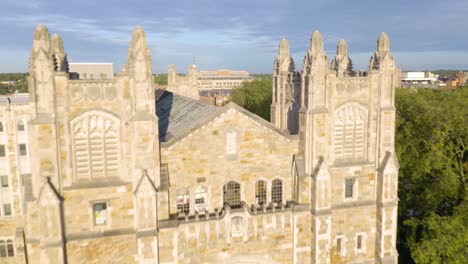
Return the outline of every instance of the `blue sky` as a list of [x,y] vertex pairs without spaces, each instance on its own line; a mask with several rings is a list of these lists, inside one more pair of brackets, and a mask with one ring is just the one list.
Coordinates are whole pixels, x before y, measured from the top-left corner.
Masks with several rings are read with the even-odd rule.
[[152,53],[154,72],[166,72],[169,64],[174,63],[178,72],[184,72],[194,59],[200,70],[207,70],[220,68],[238,70],[244,69],[254,73],[270,73],[280,38],[284,37],[289,40],[292,54],[298,68],[302,68],[302,61],[307,49],[311,33],[318,28],[324,36],[325,48],[331,60],[334,55],[339,38],[344,38],[348,43],[350,55],[357,69],[367,69],[369,59],[375,48],[375,42],[380,32],[386,31],[391,40],[391,48],[398,65],[405,70],[444,69],[468,69],[468,0],[341,0],[298,0],[294,1],[260,0],[187,0],[160,1],[156,0],[80,0],[0,0],[0,59],[0,72],[10,72],[27,71],[29,52],[35,27],[40,23],[44,23],[51,33],[57,33],[62,36],[70,62],[114,62],[116,72],[126,61],[131,32],[137,24],[145,28]]

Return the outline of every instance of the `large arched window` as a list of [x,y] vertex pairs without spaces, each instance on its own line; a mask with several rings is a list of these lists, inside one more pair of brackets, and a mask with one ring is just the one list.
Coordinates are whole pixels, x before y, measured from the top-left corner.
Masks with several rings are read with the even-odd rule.
[[364,160],[366,156],[367,124],[367,109],[356,103],[349,103],[337,109],[334,116],[334,138],[335,160],[340,161]]
[[73,140],[75,168],[75,175],[76,179],[106,178],[119,176],[119,163],[120,121],[114,116],[104,112],[98,111],[89,111],[72,120],[71,124],[73,133]]
[[274,180],[273,180],[271,188],[271,196],[272,202],[278,204],[282,203],[282,182],[280,179],[276,179]]
[[256,192],[255,194],[256,199],[256,203],[259,205],[262,205],[267,203],[267,186],[266,181],[262,180],[259,180],[256,184],[255,188]]
[[230,181],[223,186],[223,203],[224,205],[228,205],[232,208],[238,208],[241,206],[240,191],[240,184],[236,182],[232,181]]

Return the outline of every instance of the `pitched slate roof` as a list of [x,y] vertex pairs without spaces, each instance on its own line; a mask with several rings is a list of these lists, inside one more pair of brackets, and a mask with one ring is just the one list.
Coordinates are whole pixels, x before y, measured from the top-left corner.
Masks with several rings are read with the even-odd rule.
[[194,127],[213,113],[219,110],[219,108],[209,104],[163,90],[156,90],[156,112],[159,119],[159,137],[161,142],[166,142],[173,138],[178,136],[193,128]]

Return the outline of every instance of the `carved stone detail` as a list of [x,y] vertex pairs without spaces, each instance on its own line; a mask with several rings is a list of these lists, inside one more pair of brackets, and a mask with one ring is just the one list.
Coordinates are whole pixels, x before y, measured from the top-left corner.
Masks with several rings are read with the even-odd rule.
[[239,237],[243,235],[243,218],[240,216],[235,216],[231,218],[231,236],[234,237]]
[[72,99],[77,101],[81,99],[83,96],[83,91],[82,87],[73,87],[71,90],[71,95]]
[[335,159],[338,160],[361,160],[365,159],[366,150],[367,132],[366,126],[367,124],[367,109],[355,103],[349,103],[339,108],[335,113],[334,128],[334,137]]
[[87,93],[88,99],[95,101],[96,100],[100,99],[101,95],[100,96],[101,92],[99,87],[88,87],[87,89]]
[[115,87],[113,86],[109,86],[111,87],[106,87],[105,90],[105,95],[107,100],[111,100],[115,99],[116,95],[117,92]]
[[120,124],[119,120],[109,114],[97,111],[91,111],[83,114],[72,121],[74,154],[75,168],[75,173],[76,179],[102,178],[105,177],[118,177],[119,160]]

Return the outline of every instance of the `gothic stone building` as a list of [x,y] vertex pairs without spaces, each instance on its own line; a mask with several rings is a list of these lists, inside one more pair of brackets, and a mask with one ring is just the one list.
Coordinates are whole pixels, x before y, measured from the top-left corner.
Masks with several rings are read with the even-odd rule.
[[274,67],[272,124],[232,103],[219,108],[167,91],[153,89],[151,53],[148,48],[144,31],[139,27],[134,30],[128,53],[128,66],[112,79],[70,79],[62,40],[56,34],[51,38],[46,27],[41,24],[35,31],[30,60],[29,93],[0,98],[0,262],[5,263],[368,263],[396,263],[397,161],[394,152],[394,94],[398,72],[389,49],[388,36],[381,34],[367,74],[355,74],[350,65],[345,41],[341,41],[331,67],[324,51],[321,34],[314,31],[302,73],[295,73],[287,41],[282,39]]

